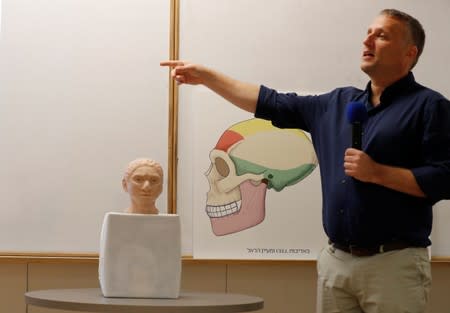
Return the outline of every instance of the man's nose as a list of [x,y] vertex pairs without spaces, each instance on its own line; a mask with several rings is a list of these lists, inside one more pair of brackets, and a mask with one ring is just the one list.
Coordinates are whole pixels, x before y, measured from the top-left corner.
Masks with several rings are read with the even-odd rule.
[[366,46],[370,46],[373,42],[373,36],[370,34],[368,34],[363,41],[363,44]]
[[143,189],[146,189],[150,187],[150,182],[147,180],[145,180],[143,185]]

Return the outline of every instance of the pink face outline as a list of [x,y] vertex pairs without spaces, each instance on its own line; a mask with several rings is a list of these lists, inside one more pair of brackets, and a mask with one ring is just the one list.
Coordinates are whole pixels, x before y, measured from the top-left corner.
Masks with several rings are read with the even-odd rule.
[[213,150],[210,155],[212,164],[206,174],[210,185],[210,189],[207,194],[206,212],[210,219],[213,233],[218,236],[231,234],[257,225],[263,221],[265,217],[265,198],[267,187],[266,183],[262,182],[264,176],[253,174],[246,174],[239,176],[231,174],[236,172],[234,164],[225,152],[218,150]]

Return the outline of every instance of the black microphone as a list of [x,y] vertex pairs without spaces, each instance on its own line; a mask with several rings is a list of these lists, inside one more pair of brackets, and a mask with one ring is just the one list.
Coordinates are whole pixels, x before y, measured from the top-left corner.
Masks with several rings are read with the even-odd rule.
[[348,122],[352,124],[352,148],[362,150],[362,124],[368,117],[367,111],[365,106],[362,102],[358,102],[354,101],[355,102],[350,102],[347,106],[347,118]]

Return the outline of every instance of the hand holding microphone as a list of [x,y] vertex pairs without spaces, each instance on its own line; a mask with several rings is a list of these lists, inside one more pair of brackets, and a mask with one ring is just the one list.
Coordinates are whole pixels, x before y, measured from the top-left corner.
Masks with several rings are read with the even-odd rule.
[[361,102],[351,102],[347,105],[347,109],[346,113],[348,122],[352,125],[352,141],[351,148],[346,150],[344,158],[344,166],[345,174],[362,181],[369,182],[373,177],[376,164],[366,153],[362,151],[362,124],[368,117],[367,111],[365,105]]

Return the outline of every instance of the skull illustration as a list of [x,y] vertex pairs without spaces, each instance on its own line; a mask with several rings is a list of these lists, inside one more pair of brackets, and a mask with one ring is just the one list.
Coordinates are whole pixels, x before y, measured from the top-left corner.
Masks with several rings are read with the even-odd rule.
[[265,200],[266,190],[272,188],[280,192],[284,187],[296,184],[311,173],[317,165],[317,159],[312,145],[309,139],[300,129],[279,129],[267,121],[259,119],[251,119],[234,125],[228,129],[222,134],[215,147],[210,153],[211,164],[206,174],[210,187],[207,195],[206,212],[210,219],[213,233],[218,236],[234,233],[257,225],[263,221],[265,216]]

